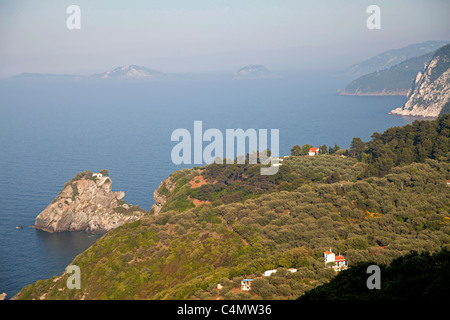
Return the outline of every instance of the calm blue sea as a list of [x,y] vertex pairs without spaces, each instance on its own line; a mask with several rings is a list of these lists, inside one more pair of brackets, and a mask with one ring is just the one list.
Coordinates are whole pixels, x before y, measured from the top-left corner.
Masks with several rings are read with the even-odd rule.
[[[332,145],[336,143],[342,147],[348,147],[353,137],[360,137],[367,142],[373,132],[410,123],[412,119],[390,116],[386,112],[403,104],[405,97],[349,97],[336,95],[336,89],[344,87],[348,80],[324,74],[302,74],[273,79],[244,80],[216,77],[196,77],[145,82],[65,82],[0,80],[0,293],[7,292],[7,299],[11,298],[23,287],[38,280],[61,274],[74,257],[95,242],[98,237],[81,232],[52,234],[30,228],[36,217],[60,191],[64,183],[79,171],[109,169],[114,191],[125,191],[125,200],[149,210],[153,202],[153,192],[170,173],[182,168],[171,163],[170,154],[175,143],[170,140],[172,131],[178,128],[185,128],[192,132],[194,120],[203,120],[203,129],[280,129],[280,155],[287,155],[294,144]],[[24,229],[15,229],[20,224]]]

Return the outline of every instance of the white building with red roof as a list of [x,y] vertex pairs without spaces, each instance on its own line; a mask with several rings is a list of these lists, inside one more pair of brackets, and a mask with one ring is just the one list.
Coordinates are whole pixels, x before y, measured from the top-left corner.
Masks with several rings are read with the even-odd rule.
[[335,256],[330,247],[330,250],[324,252],[324,260],[325,264],[327,267],[331,267],[336,271],[347,269],[347,263],[344,256],[340,255]]
[[309,152],[309,156],[311,156],[318,155],[319,153],[319,148],[310,148]]

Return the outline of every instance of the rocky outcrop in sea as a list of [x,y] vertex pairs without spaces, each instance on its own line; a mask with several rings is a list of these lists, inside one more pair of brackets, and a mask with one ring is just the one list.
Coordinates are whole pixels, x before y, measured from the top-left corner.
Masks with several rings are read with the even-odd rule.
[[114,193],[111,189],[111,180],[106,174],[94,174],[89,171],[78,173],[72,180],[71,180],[64,185],[63,189],[60,193],[36,218],[34,227],[40,229],[50,232],[73,231],[85,231],[93,233],[104,233],[110,230],[117,228],[125,223],[139,219],[146,211],[136,206],[131,206],[121,199],[126,195],[122,191]]

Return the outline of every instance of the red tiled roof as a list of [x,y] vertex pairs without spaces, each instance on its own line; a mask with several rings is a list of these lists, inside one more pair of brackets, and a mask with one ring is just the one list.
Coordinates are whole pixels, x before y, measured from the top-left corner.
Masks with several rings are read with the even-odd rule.
[[335,261],[337,262],[341,262],[345,261],[345,260],[344,256],[342,256],[338,255],[340,256],[335,256]]
[[319,150],[319,148],[310,148],[310,152],[315,152]]
[[333,252],[327,251],[325,251],[325,254],[331,254]]

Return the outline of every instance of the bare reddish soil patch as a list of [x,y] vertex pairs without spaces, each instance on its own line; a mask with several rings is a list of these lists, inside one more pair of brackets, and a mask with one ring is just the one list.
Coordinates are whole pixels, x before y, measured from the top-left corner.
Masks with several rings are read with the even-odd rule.
[[208,184],[208,182],[206,181],[202,175],[197,175],[190,181],[188,182],[191,184],[191,188],[197,188],[205,184]]
[[196,207],[202,204],[211,204],[211,202],[207,200],[206,201],[202,201],[194,198],[192,198],[189,196],[188,195],[188,199],[192,201],[195,207]]

